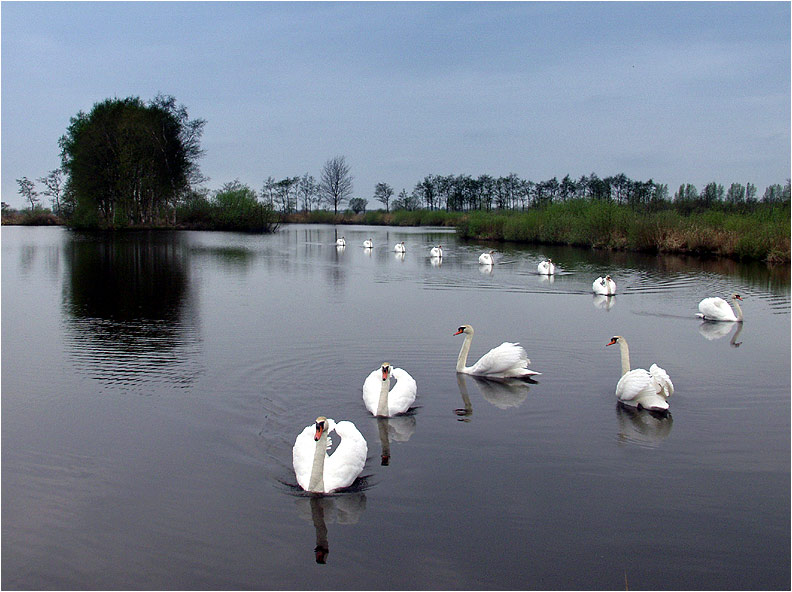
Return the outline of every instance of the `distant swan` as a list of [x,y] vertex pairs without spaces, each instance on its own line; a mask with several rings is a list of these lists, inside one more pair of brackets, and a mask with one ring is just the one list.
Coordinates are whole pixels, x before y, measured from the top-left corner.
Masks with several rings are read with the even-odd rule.
[[618,343],[620,346],[622,375],[617,384],[616,393],[618,400],[627,405],[657,411],[666,411],[669,407],[666,399],[674,393],[674,386],[665,370],[653,363],[649,370],[641,369],[630,370],[629,348],[626,340],[620,336],[614,336],[606,346]]
[[492,255],[496,252],[491,250],[487,253],[484,253],[480,255],[478,260],[479,264],[486,265],[492,265],[495,263]]
[[462,373],[493,378],[527,378],[541,373],[526,368],[530,361],[524,348],[517,343],[505,342],[494,348],[484,355],[471,367],[466,366],[468,354],[471,346],[474,330],[470,325],[461,325],[454,335],[465,334],[465,339],[459,353],[456,369],[457,373]]
[[553,275],[555,272],[555,266],[552,262],[552,259],[547,259],[547,260],[540,262],[537,267],[538,273],[542,275]]
[[442,258],[443,256],[443,251],[441,245],[436,246],[438,247],[433,247],[430,252],[431,257],[438,258]]
[[[363,390],[363,397],[366,408],[374,415],[380,417],[389,417],[406,412],[415,401],[417,392],[417,384],[410,374],[401,368],[392,368],[389,363],[384,362],[381,367],[372,371],[364,381]],[[390,389],[392,375],[397,381],[396,385]]]
[[[365,440],[352,422],[348,421],[335,422],[331,419],[321,416],[316,419],[315,423],[308,426],[297,436],[293,449],[293,465],[298,484],[306,491],[318,493],[329,493],[351,485],[363,470],[367,455],[367,445]],[[327,454],[328,444],[328,433],[334,431],[342,440],[331,456]]]
[[366,248],[373,248],[373,243],[372,239],[369,238],[363,242],[363,247]]
[[395,246],[395,251],[398,253],[405,253],[406,249],[404,241],[400,242],[402,243],[397,243]]
[[743,312],[738,301],[742,300],[741,296],[737,293],[730,295],[738,314],[736,316],[732,309],[726,301],[719,297],[711,297],[701,300],[698,306],[700,313],[696,313],[698,317],[711,321],[730,321],[743,322]]
[[595,294],[605,295],[607,296],[614,295],[616,291],[616,283],[612,280],[610,275],[607,275],[605,278],[599,277],[593,282],[592,287]]
[[341,238],[337,239],[335,244],[340,247],[344,247],[346,246],[346,242],[344,237],[342,236]]

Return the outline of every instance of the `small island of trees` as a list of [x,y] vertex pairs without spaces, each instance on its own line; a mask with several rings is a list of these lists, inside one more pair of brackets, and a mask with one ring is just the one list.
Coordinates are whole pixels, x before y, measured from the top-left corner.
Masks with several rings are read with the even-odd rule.
[[[44,187],[40,193],[27,177],[17,179],[20,194],[31,207],[20,213],[2,204],[3,224],[64,224],[76,229],[169,228],[271,232],[282,222],[296,222],[455,226],[463,238],[573,245],[601,248],[716,255],[781,263],[790,262],[790,182],[768,186],[760,199],[753,183],[708,184],[700,191],[692,184],[683,184],[671,197],[666,184],[630,179],[624,174],[601,178],[596,174],[534,182],[516,176],[429,175],[417,182],[410,193],[404,188],[397,194],[387,182],[376,183],[371,196],[382,208],[367,212],[368,199],[353,195],[353,176],[344,156],[336,156],[325,162],[318,180],[309,173],[277,181],[269,175],[258,192],[235,179],[210,192],[197,164],[204,151],[199,146],[206,120],[190,118],[186,108],[170,96],[158,95],[147,103],[138,98],[108,99],[94,105],[90,113],[78,112],[59,141],[61,166],[37,180]],[[41,195],[50,198],[52,209],[41,206]]]

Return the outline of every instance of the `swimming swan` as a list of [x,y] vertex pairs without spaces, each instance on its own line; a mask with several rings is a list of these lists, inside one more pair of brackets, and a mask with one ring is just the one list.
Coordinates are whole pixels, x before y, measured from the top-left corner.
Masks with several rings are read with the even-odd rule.
[[441,245],[436,246],[438,247],[433,247],[430,251],[430,256],[434,258],[441,258],[443,257],[443,253]]
[[373,248],[373,242],[371,238],[369,238],[363,242],[363,247],[368,249]]
[[596,294],[609,296],[615,294],[616,290],[616,283],[612,280],[610,275],[608,275],[604,278],[600,277],[595,280],[592,285],[593,291]]
[[467,357],[471,346],[474,330],[470,325],[461,325],[454,335],[465,334],[465,339],[460,350],[456,367],[456,372],[492,378],[527,378],[541,373],[526,368],[530,361],[524,348],[517,343],[505,342],[486,353],[471,367],[466,367]]
[[[389,417],[406,412],[416,399],[417,389],[416,382],[409,373],[400,368],[392,368],[389,363],[384,362],[381,367],[372,371],[364,381],[363,390],[363,398],[366,408],[374,415],[380,417]],[[397,382],[393,389],[390,388],[392,375]]]
[[478,260],[479,264],[486,265],[492,265],[495,263],[492,255],[496,252],[491,250],[487,253],[484,253],[480,255]]
[[552,262],[552,259],[547,259],[547,260],[540,262],[537,267],[538,273],[542,275],[553,275],[555,271],[555,266]]
[[[298,484],[306,491],[318,493],[329,493],[351,485],[363,470],[367,455],[367,445],[365,440],[352,422],[348,421],[335,422],[331,419],[319,416],[315,423],[308,426],[297,436],[293,449],[293,465]],[[332,455],[327,454],[329,435],[332,430],[342,439]]]
[[337,239],[335,244],[340,247],[344,247],[346,246],[346,242],[344,237],[342,236],[341,238]]
[[398,253],[405,253],[406,249],[404,241],[400,242],[402,243],[397,243],[395,246],[395,251]]
[[649,370],[641,369],[630,370],[629,348],[626,340],[620,336],[614,336],[606,346],[618,343],[620,346],[622,375],[617,384],[616,393],[618,400],[627,405],[657,411],[666,411],[669,407],[666,399],[674,393],[674,386],[665,370],[653,363]]
[[741,296],[737,293],[730,295],[738,314],[736,316],[732,309],[726,301],[719,297],[711,297],[702,299],[698,306],[700,312],[696,315],[704,320],[715,321],[730,321],[743,322],[743,313],[738,301],[742,300]]

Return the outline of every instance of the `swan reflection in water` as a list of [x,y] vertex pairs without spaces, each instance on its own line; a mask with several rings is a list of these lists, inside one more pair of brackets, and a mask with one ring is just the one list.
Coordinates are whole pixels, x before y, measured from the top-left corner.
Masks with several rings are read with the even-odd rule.
[[403,262],[405,259],[406,253],[404,252],[396,252],[395,255],[395,259],[398,261]]
[[619,426],[618,438],[619,442],[628,442],[650,447],[656,447],[669,436],[673,423],[673,419],[669,411],[655,412],[626,405],[618,401],[617,406],[617,414]]
[[699,333],[706,339],[710,341],[723,338],[731,332],[736,324],[737,328],[732,336],[729,344],[733,347],[738,347],[743,343],[736,341],[743,328],[743,323],[737,322],[726,322],[704,321],[698,327]]
[[473,412],[467,385],[467,380],[473,381],[485,400],[491,404],[501,409],[506,409],[520,406],[527,397],[530,384],[537,384],[536,381],[528,379],[495,379],[457,373],[457,379],[458,387],[461,395],[464,407],[455,410],[456,414],[460,416],[459,421],[470,421],[469,417]]
[[414,415],[409,414],[392,417],[376,417],[381,446],[381,465],[385,466],[389,465],[391,453],[390,452],[390,441],[403,442],[407,442],[411,438],[415,431],[416,421]]
[[329,553],[328,531],[327,524],[335,523],[342,524],[356,524],[366,507],[366,497],[364,492],[359,492],[330,495],[314,495],[297,497],[296,503],[299,516],[306,520],[311,520],[314,524],[316,536],[316,545],[314,549],[316,563],[325,564]]
[[615,302],[615,299],[613,295],[608,296],[604,295],[595,294],[593,297],[593,303],[594,307],[603,310],[609,311],[613,306]]
[[492,275],[494,266],[492,265],[494,264],[480,264],[479,267],[479,272],[484,275]]
[[555,275],[541,275],[540,273],[539,277],[541,283],[548,284],[552,285],[554,283],[555,279]]

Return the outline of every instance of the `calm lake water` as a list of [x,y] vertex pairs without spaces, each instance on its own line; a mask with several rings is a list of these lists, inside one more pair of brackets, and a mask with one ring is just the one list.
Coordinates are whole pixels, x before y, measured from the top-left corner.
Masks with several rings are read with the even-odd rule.
[[[169,232],[92,236],[54,228],[2,228],[2,587],[10,589],[790,589],[790,269],[772,270],[763,265],[583,250],[462,243],[450,230],[294,225],[268,236],[229,233]],[[319,415],[353,421],[369,443],[364,478],[344,494],[312,498],[297,489],[290,458],[294,438]],[[502,341],[520,341],[540,375],[535,383],[497,384],[455,375],[455,363],[463,338],[451,336],[463,322],[475,326],[471,362]],[[613,393],[620,374],[619,348],[604,346],[614,334],[628,338],[633,367],[663,366],[676,386],[666,418],[620,408]],[[380,423],[362,405],[362,381],[384,360],[409,371],[418,383],[417,408],[410,415]],[[742,294],[745,325],[703,324],[695,316],[700,298]],[[619,293],[609,301],[591,294],[592,280],[608,272],[615,278]],[[559,267],[552,279],[536,275],[536,264],[549,255]],[[494,269],[479,267],[478,254],[497,247]],[[446,251],[441,265],[429,259],[429,248],[439,242]],[[329,547],[325,565],[316,562],[316,545]],[[397,241],[407,244],[405,257],[392,252]],[[335,249],[336,234],[346,236],[347,248]],[[375,247],[366,252],[361,243],[371,236]]]

